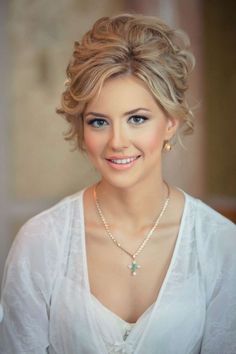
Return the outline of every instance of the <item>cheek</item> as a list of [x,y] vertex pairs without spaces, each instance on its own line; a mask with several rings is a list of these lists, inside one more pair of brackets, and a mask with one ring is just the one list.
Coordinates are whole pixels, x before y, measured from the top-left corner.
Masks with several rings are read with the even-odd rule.
[[87,133],[85,130],[84,135],[84,143],[87,153],[91,155],[94,155],[100,151],[101,151],[102,147],[102,143],[100,138],[95,134]]
[[164,142],[164,136],[162,131],[157,130],[153,130],[150,134],[144,135],[143,136],[143,146],[145,150],[152,154],[160,150],[161,152]]

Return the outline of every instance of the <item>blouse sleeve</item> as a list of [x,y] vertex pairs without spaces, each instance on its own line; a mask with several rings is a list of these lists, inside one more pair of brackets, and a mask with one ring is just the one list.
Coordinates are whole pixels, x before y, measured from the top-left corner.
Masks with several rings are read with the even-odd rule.
[[205,260],[205,267],[204,271],[207,275],[207,280],[206,293],[207,301],[205,327],[201,350],[201,354],[236,354],[236,228],[234,224],[220,216],[219,222],[214,222],[214,218],[211,224],[212,230],[206,229],[208,233],[208,241],[204,244]]
[[42,354],[47,353],[47,348],[49,344],[48,336],[49,318],[49,304],[53,281],[55,277],[56,259],[56,247],[52,224],[50,217],[44,214],[43,216],[36,216],[24,225],[18,234],[9,253],[6,263],[3,278],[1,304],[3,312],[3,318],[0,324],[0,354]]

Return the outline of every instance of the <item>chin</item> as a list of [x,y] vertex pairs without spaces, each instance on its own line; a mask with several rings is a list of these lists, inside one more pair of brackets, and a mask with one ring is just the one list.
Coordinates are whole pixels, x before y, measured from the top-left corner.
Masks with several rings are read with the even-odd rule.
[[137,179],[136,178],[132,178],[132,176],[113,176],[115,177],[104,175],[106,174],[100,174],[101,176],[101,181],[105,183],[107,185],[109,185],[114,188],[123,189],[127,189],[131,188],[137,183]]

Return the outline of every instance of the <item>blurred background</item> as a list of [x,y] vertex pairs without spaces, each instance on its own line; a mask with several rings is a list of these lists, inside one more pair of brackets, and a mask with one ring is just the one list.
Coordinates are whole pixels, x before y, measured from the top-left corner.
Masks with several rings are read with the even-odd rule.
[[236,2],[215,0],[86,0],[0,0],[0,7],[0,136],[0,282],[6,257],[12,242],[21,225],[32,216],[54,204],[66,195],[71,194],[93,182],[98,178],[94,169],[80,153],[71,151],[72,146],[63,140],[63,134],[67,129],[66,122],[54,112],[59,103],[65,77],[65,69],[73,49],[73,42],[80,39],[98,17],[125,12],[133,12],[154,15],[160,17],[172,26],[183,29],[188,33],[197,62],[195,70],[191,77],[189,96],[190,104],[195,107],[195,134],[184,139],[185,149],[176,146],[165,158],[164,167],[166,179],[171,183],[200,198],[236,222],[236,200],[235,135],[236,131],[235,108],[236,65],[236,29],[235,24]]

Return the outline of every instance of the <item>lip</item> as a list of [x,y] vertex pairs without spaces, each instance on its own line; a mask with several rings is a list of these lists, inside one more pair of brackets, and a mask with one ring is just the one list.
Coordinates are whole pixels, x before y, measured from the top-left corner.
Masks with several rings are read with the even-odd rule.
[[[118,170],[126,170],[132,167],[137,161],[141,156],[142,155],[137,155],[139,156],[112,156],[108,158],[105,159],[111,168]],[[113,160],[119,160],[123,159],[135,159],[131,161],[131,162],[123,164],[118,164],[111,161]]]
[[135,155],[137,156],[133,155],[132,156],[130,155],[131,156],[117,155],[113,155],[115,156],[110,156],[106,158],[106,160],[110,160],[125,159],[131,159],[135,158],[136,159],[142,155]]

